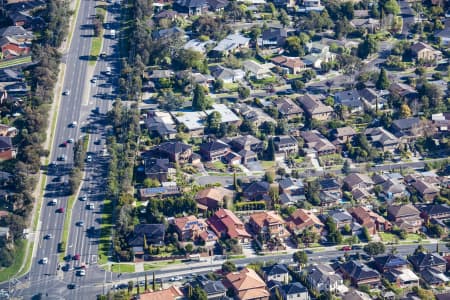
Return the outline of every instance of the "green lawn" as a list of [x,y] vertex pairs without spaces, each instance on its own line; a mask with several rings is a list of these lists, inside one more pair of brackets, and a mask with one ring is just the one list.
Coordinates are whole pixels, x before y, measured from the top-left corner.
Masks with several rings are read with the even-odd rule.
[[101,265],[107,263],[108,259],[108,254],[110,250],[111,244],[112,220],[112,201],[105,199],[103,203],[102,215],[101,228],[101,232],[99,242],[99,247],[98,251],[99,255],[99,264]]
[[[27,245],[26,241],[22,240],[19,240],[16,245],[16,249],[14,258],[15,258],[12,265],[6,268],[0,268],[0,282],[6,281],[16,275],[20,268],[24,259],[25,254]],[[29,256],[31,259],[31,252]]]
[[181,264],[181,261],[179,260],[171,260],[169,261],[161,261],[150,263],[145,263],[144,266],[144,271],[153,270],[159,269],[166,266],[171,265]]
[[[71,221],[72,211],[74,205],[75,199],[75,195],[71,195],[68,199],[68,205],[65,212],[63,231],[61,239],[61,242],[64,242],[66,246],[67,244],[69,232],[69,229]],[[60,261],[63,262],[65,254],[65,251],[61,253],[60,252],[59,257]]]
[[402,242],[416,242],[420,240],[422,240],[421,239],[420,235],[416,234],[407,234],[407,236],[405,240],[401,240],[397,235],[390,233],[383,232],[379,232],[379,234],[383,242],[392,242],[397,241]]
[[135,265],[133,264],[124,264],[120,263],[122,264],[112,264],[111,267],[111,271],[117,273],[131,273],[135,272]]
[[220,161],[216,161],[212,163],[215,168],[220,171],[225,172],[227,168],[227,166],[223,163]]
[[0,69],[6,68],[23,64],[30,63],[32,62],[32,60],[31,56],[27,56],[25,57],[20,57],[16,59],[12,59],[7,61],[0,61]]
[[266,170],[269,169],[273,168],[275,166],[275,162],[273,161],[260,161],[261,166]]

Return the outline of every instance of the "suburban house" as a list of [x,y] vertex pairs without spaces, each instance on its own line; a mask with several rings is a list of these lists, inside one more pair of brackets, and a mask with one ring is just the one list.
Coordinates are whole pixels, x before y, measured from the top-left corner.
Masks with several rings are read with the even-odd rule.
[[13,138],[14,137],[16,136],[18,131],[17,128],[2,124],[0,124],[0,136],[4,136]]
[[418,179],[412,183],[411,186],[416,190],[418,194],[424,201],[429,202],[433,201],[435,197],[439,195],[439,190],[431,184],[422,179]]
[[262,79],[266,77],[268,77],[272,75],[272,74],[270,69],[275,66],[274,65],[270,63],[264,64],[260,64],[252,60],[247,60],[242,63],[242,67],[245,72],[251,77],[253,77],[257,79]]
[[203,143],[200,146],[200,152],[205,161],[220,161],[224,157],[231,151],[230,147],[226,144],[219,140]]
[[380,273],[384,273],[390,270],[395,269],[401,269],[408,266],[408,262],[404,259],[403,258],[393,254],[387,254],[389,255],[384,255],[378,256],[374,258],[374,262],[377,269]]
[[17,42],[21,44],[27,43],[30,44],[34,38],[34,36],[32,32],[24,29],[22,26],[7,26],[9,27],[0,28],[0,37],[9,38],[11,38]]
[[390,202],[392,202],[394,199],[399,198],[405,196],[409,196],[410,194],[407,190],[405,185],[400,181],[394,178],[389,178],[385,180],[387,181],[382,182],[381,185],[382,191],[380,195],[382,197],[386,200]]
[[360,206],[358,207],[353,207],[348,209],[349,212],[355,219],[360,225],[367,227],[370,234],[375,234],[379,231],[388,231],[392,228],[392,224],[381,216],[377,214],[369,209],[365,207]]
[[361,99],[367,108],[374,110],[379,109],[379,110],[383,109],[387,101],[386,97],[389,93],[389,92],[385,90],[379,91],[372,88],[367,87],[363,89],[358,91],[359,95],[360,95]]
[[347,225],[351,226],[353,222],[353,218],[350,213],[343,209],[336,209],[328,211],[328,216],[332,218],[336,225],[338,229],[342,229],[343,228]]
[[144,158],[144,168],[146,177],[149,178],[158,180],[160,182],[164,182],[171,178],[176,174],[176,170],[174,164],[169,161],[169,159],[162,159],[148,158]]
[[441,272],[445,272],[446,270],[447,263],[445,259],[443,257],[436,253],[427,253],[419,252],[418,254],[410,255],[408,258],[409,262],[411,263],[413,267],[416,272],[422,272],[426,269],[431,268],[435,269]]
[[429,45],[425,43],[421,42],[417,42],[410,47],[410,49],[413,55],[413,57],[419,61],[426,62],[435,62],[435,63],[442,59],[442,52],[440,51],[435,49]]
[[216,52],[221,53],[224,55],[228,55],[229,53],[238,51],[240,49],[244,48],[248,48],[250,40],[250,39],[236,33],[237,34],[231,34],[226,37],[217,44],[212,50]]
[[356,134],[356,132],[352,127],[348,126],[344,127],[338,128],[332,130],[331,132],[333,139],[332,143],[335,145],[343,145],[347,143],[347,142],[351,142],[353,138]]
[[207,231],[207,225],[204,219],[197,219],[197,217],[193,215],[173,219],[173,224],[178,235],[179,240],[182,241],[194,240],[198,238],[202,232]]
[[174,286],[170,286],[169,288],[155,291],[140,293],[139,296],[139,300],[158,300],[162,299],[167,300],[177,300],[184,299],[184,295],[178,287]]
[[276,100],[275,99],[274,104],[282,118],[285,118],[289,120],[296,118],[301,117],[303,113],[303,110],[289,98],[280,98]]
[[444,204],[430,204],[426,205],[418,206],[421,212],[421,216],[424,220],[429,221],[434,220],[442,222],[443,221],[450,219],[450,208],[448,205]]
[[176,196],[181,194],[180,188],[178,186],[177,187],[175,182],[164,182],[163,181],[162,186],[158,187],[146,188],[139,189],[138,193],[140,201],[145,201],[151,198],[156,197],[160,198],[172,196]]
[[418,97],[418,91],[409,85],[403,83],[395,82],[389,87],[389,91],[394,95],[402,99],[413,100],[417,99]]
[[440,41],[443,46],[449,46],[450,44],[450,27],[447,23],[445,27],[445,28],[436,32],[435,32],[434,36],[440,38]]
[[275,148],[275,150],[279,153],[283,153],[285,158],[286,156],[293,154],[297,154],[299,149],[298,146],[298,141],[293,137],[288,135],[285,135],[281,136],[277,136],[273,137],[273,141]]
[[304,147],[312,151],[318,156],[333,154],[336,152],[336,147],[325,137],[317,130],[311,130],[309,131],[305,131],[301,132],[301,136],[305,143]]
[[283,69],[288,74],[298,74],[305,69],[306,69],[306,66],[304,62],[298,57],[277,56],[277,57],[272,58],[271,61],[273,64],[277,65]]
[[[162,29],[152,32],[152,38],[156,40],[163,39],[172,39],[177,38],[185,41],[187,39],[185,33],[185,31],[179,27],[175,26],[172,26],[174,27]],[[157,79],[164,78],[170,78],[168,77],[162,77],[159,75],[170,75],[170,77],[174,77],[174,72],[170,70],[154,70],[157,71],[169,71],[164,73],[162,73],[158,72],[151,74],[156,76],[157,77],[152,77]]]
[[188,15],[200,15],[207,11],[208,7],[208,3],[207,0],[178,0],[174,2],[174,7],[179,11],[184,13],[188,13]]
[[245,75],[244,71],[240,69],[231,69],[218,65],[216,65],[209,68],[212,76],[217,80],[221,80],[225,83],[229,83],[240,82],[244,79]]
[[0,37],[0,42],[1,58],[5,59],[9,59],[29,54],[31,52],[31,48],[30,45],[23,43],[19,42],[15,39],[12,37],[4,36],[6,37]]
[[177,132],[174,122],[169,113],[165,112],[153,111],[147,112],[147,118],[145,119],[145,123],[150,135],[154,136],[158,136],[164,139],[175,139]]
[[380,285],[380,275],[377,271],[370,268],[358,261],[351,260],[340,265],[339,269],[342,274],[344,279],[350,279],[351,283],[356,287],[363,285],[367,285],[373,287]]
[[341,105],[347,107],[352,112],[358,112],[363,111],[363,104],[361,100],[360,96],[357,90],[353,89],[354,90],[349,90],[335,93],[334,97],[335,105]]
[[220,187],[211,187],[200,191],[196,194],[195,199],[199,208],[203,211],[210,210],[214,211],[218,209],[223,206],[224,198],[227,196],[232,199],[233,193],[230,191]]
[[280,194],[286,194],[296,196],[304,195],[304,186],[303,182],[299,179],[288,177],[286,178],[281,179],[283,180],[278,181],[280,192]]
[[164,246],[165,227],[164,224],[138,224],[134,226],[133,232],[127,237],[127,243],[132,249],[135,254],[135,259],[143,259],[143,255],[146,250],[144,247],[146,243],[148,247],[149,246]]
[[322,103],[317,96],[309,94],[299,97],[297,100],[305,112],[310,118],[315,119],[321,121],[328,120],[334,111],[333,108]]
[[280,291],[280,295],[282,296],[283,300],[310,300],[309,292],[308,292],[307,288],[303,286],[300,282],[292,282],[281,286]]
[[376,127],[372,128],[367,128],[364,133],[369,141],[371,142],[374,147],[382,149],[382,151],[394,151],[398,146],[399,142],[398,138],[393,135],[393,134],[386,130],[382,127]]
[[286,220],[286,226],[288,230],[297,235],[307,229],[310,231],[320,234],[325,226],[319,219],[312,211],[303,209],[296,209]]
[[274,264],[274,265],[263,267],[262,270],[264,277],[264,281],[268,282],[272,280],[280,282],[286,284],[289,282],[289,271],[286,266],[287,265],[281,264]]
[[436,287],[438,286],[442,288],[445,287],[450,280],[445,274],[445,273],[435,268],[427,268],[422,271],[420,275],[424,282],[428,285],[432,287]]
[[397,137],[415,137],[419,134],[421,133],[422,125],[419,117],[411,117],[411,118],[401,119],[396,120],[392,122],[392,130]]
[[243,196],[247,199],[251,201],[260,200],[268,196],[270,188],[270,184],[268,182],[264,181],[253,181],[244,188],[243,192]]
[[397,287],[402,288],[410,288],[419,286],[419,283],[420,279],[413,271],[406,267],[402,267],[404,268],[396,269],[391,269],[383,273],[383,277],[391,283],[396,285]]
[[207,221],[208,226],[213,230],[218,237],[228,236],[230,238],[235,239],[242,243],[250,242],[251,236],[247,231],[244,224],[234,213],[229,210],[221,208],[212,215]]
[[373,188],[374,183],[370,177],[365,174],[359,173],[351,173],[345,177],[343,181],[344,185],[344,186],[347,190],[351,191],[357,188],[369,190]]
[[420,211],[411,204],[406,204],[402,205],[392,205],[388,206],[387,211],[387,218],[395,225],[409,233],[414,233],[418,232],[421,228],[423,221],[420,216]]
[[319,292],[327,292],[343,294],[349,289],[344,285],[342,276],[336,272],[333,268],[326,264],[314,264],[308,266],[307,271],[308,276],[306,277],[309,285]]
[[206,277],[208,276],[202,275],[198,275],[195,277],[195,281],[188,282],[187,284],[191,286],[192,288],[199,287],[206,292],[207,296],[207,299],[225,299],[227,290],[225,286],[223,284],[221,280],[211,280]]
[[230,142],[230,144],[233,150],[238,152],[242,150],[252,151],[256,153],[261,153],[264,149],[263,142],[255,137],[251,135],[244,135],[246,136],[241,136],[233,138]]
[[284,44],[288,35],[287,30],[284,28],[268,28],[261,33],[261,38],[258,38],[258,45],[261,47],[282,47]]
[[151,150],[151,156],[155,156],[159,155],[160,158],[167,158],[170,162],[175,163],[183,164],[188,162],[193,154],[191,146],[178,141],[173,142],[164,142],[160,144]]
[[254,233],[262,236],[264,240],[268,240],[273,238],[278,239],[283,239],[289,235],[289,234],[285,227],[286,223],[281,216],[274,211],[266,211],[254,213],[250,215],[249,223]]
[[232,290],[237,299],[244,300],[251,300],[255,299],[262,300],[268,300],[270,295],[268,291],[265,283],[261,277],[253,270],[245,267],[238,272],[233,272],[229,273],[225,276],[224,285]]

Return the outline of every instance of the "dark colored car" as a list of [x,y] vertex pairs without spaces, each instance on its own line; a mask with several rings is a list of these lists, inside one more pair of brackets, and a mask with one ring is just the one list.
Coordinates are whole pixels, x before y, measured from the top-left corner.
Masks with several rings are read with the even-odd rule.
[[62,207],[60,208],[59,208],[55,211],[58,213],[64,213],[64,208]]

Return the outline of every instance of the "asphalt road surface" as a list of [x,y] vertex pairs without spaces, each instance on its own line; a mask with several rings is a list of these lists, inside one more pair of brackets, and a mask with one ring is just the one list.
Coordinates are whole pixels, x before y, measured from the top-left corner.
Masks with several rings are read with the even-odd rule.
[[[87,287],[95,276],[103,278],[105,273],[96,266],[97,258],[97,242],[101,219],[100,210],[106,175],[107,156],[102,155],[105,145],[104,118],[115,97],[113,87],[117,82],[117,77],[103,75],[107,66],[112,67],[113,75],[117,74],[118,62],[117,40],[105,36],[103,47],[106,57],[98,62],[94,70],[88,61],[93,33],[92,20],[95,15],[95,1],[81,1],[72,40],[68,52],[64,54],[66,67],[63,90],[71,92],[61,97],[51,156],[52,165],[48,167],[47,184],[40,216],[39,243],[34,254],[30,272],[21,278],[12,287],[14,297],[28,299],[39,293],[54,299],[93,299],[91,292]],[[69,255],[80,254],[80,259],[76,261],[72,260],[69,263],[71,270],[67,271],[64,264],[60,263],[57,248],[62,236],[64,218],[71,217],[66,214],[68,202],[68,180],[73,161],[73,143],[67,142],[70,138],[76,141],[86,134],[90,135],[88,154],[91,158],[85,165],[86,176],[82,184],[80,195],[87,197],[87,201],[76,200],[71,220],[69,238],[66,248]],[[114,27],[119,25],[120,10],[112,3],[108,8],[107,23]],[[85,276],[77,276],[76,268],[84,264],[88,266]],[[70,290],[66,287],[72,282],[84,288]],[[94,203],[94,209],[87,209],[87,203]],[[96,83],[91,82],[92,74],[98,78]],[[48,205],[54,199],[58,200],[56,205]],[[83,221],[85,226],[76,226],[78,221]],[[2,288],[11,288],[11,284],[4,284]],[[73,121],[77,121],[77,126],[69,126]],[[64,213],[57,213],[59,208],[64,208]],[[87,232],[92,225],[95,229]],[[65,157],[64,161],[60,160],[61,155]],[[50,233],[53,238],[46,238]],[[92,128],[87,132],[86,127]],[[47,262],[43,263],[45,257]]]

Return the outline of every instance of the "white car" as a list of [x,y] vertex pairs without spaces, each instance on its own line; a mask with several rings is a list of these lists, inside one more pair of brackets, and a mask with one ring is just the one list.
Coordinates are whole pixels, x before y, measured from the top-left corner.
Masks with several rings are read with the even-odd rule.
[[80,197],[80,201],[86,201],[87,200],[87,196],[85,195],[84,195]]
[[70,123],[69,126],[70,127],[76,127],[77,125],[77,121],[74,121]]
[[52,239],[53,238],[52,234],[47,234],[45,237],[45,239],[49,240],[47,239]]
[[57,205],[57,199],[52,199],[49,203],[49,205],[53,206]]
[[81,276],[85,276],[86,274],[85,270],[83,269],[82,269],[78,271],[78,275]]
[[70,89],[66,89],[63,93],[63,95],[68,96],[70,95]]
[[45,257],[44,258],[43,257],[41,261],[42,263],[43,264],[47,264],[48,263],[48,259],[49,258]]
[[90,155],[88,155],[86,159],[87,162],[91,162],[92,160],[92,156]]
[[79,227],[83,227],[84,225],[84,221],[81,221],[81,220],[77,222],[77,224]]
[[66,141],[69,143],[74,143],[74,139],[72,138],[70,138]]

